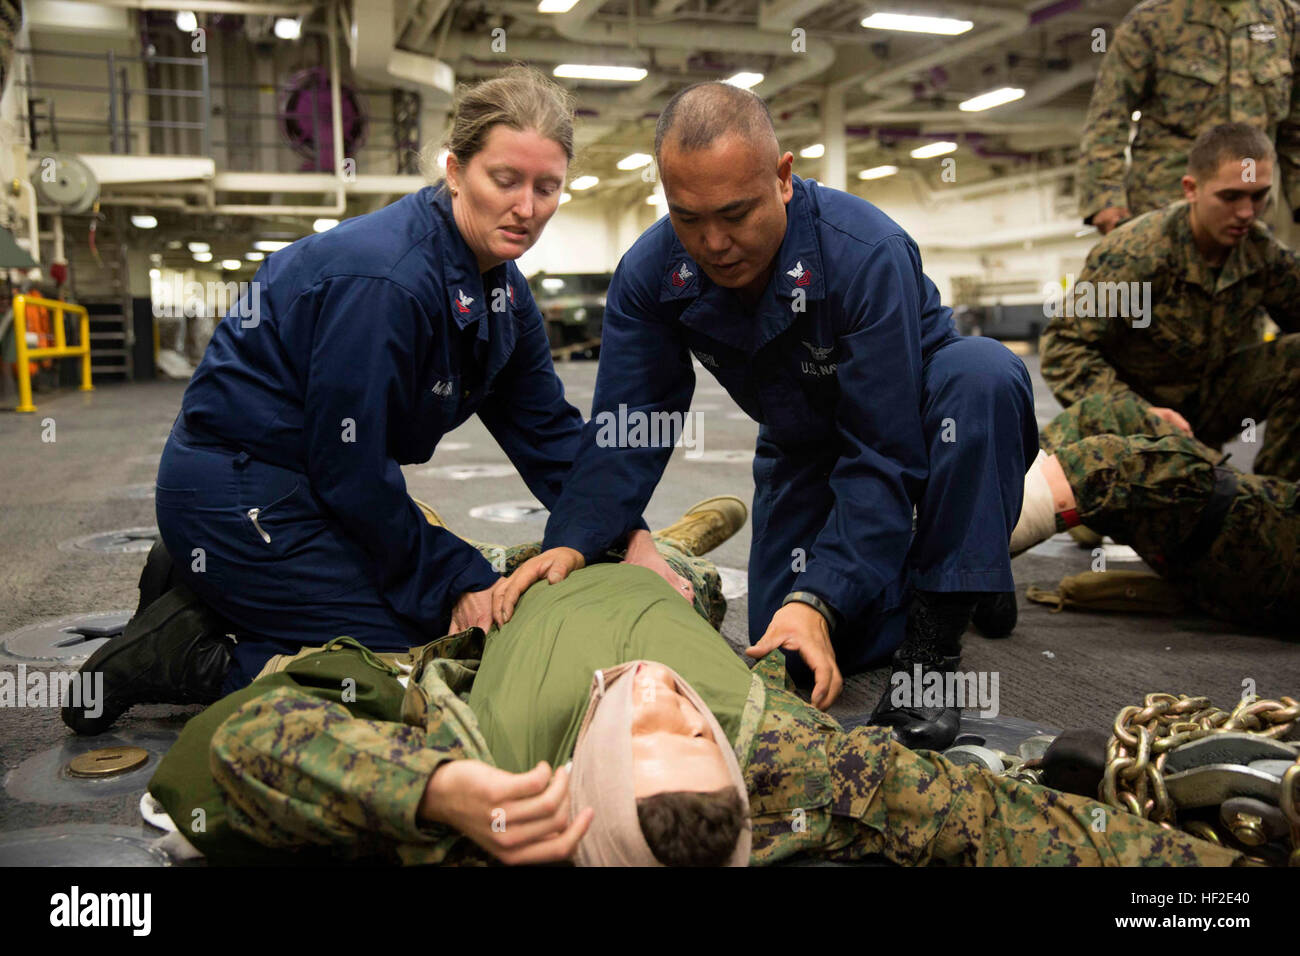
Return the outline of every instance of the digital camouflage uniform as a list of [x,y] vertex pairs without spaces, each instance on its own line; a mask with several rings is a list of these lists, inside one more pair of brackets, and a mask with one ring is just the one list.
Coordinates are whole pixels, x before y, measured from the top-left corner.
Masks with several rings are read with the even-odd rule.
[[[1079,213],[1088,221],[1103,208],[1119,206],[1139,215],[1182,197],[1181,178],[1186,172],[1188,154],[1197,136],[1216,125],[1243,121],[1264,130],[1276,144],[1288,191],[1295,195],[1300,171],[1300,108],[1293,79],[1293,63],[1300,54],[1299,12],[1291,0],[1242,0],[1230,13],[1219,0],[1149,0],[1134,7],[1114,31],[1095,84],[1080,148]],[[1133,111],[1142,112],[1127,169],[1125,157]]]
[[1204,554],[1189,561],[1183,545],[1193,533],[1215,487],[1215,468],[1223,455],[1186,436],[1180,429],[1150,414],[1142,402],[1094,395],[1064,411],[1043,430],[1042,445],[1056,455],[1076,496],[1079,518],[1090,528],[1131,546],[1192,604],[1217,617],[1293,634],[1300,609],[1300,514],[1296,483],[1236,472],[1238,487],[1217,538]]
[[[806,854],[846,861],[879,856],[904,864],[1067,865],[1228,865],[1240,855],[1089,801],[951,763],[933,752],[912,753],[891,740],[887,728],[857,728],[849,732],[788,690],[782,659],[774,653],[756,665],[734,745],[749,786],[753,831],[752,864],[768,864]],[[474,716],[465,702],[485,643],[480,630],[438,640],[419,652],[400,712],[383,721],[354,718],[343,705],[282,685],[248,700],[219,726],[211,741],[210,768],[223,793],[232,828],[263,845],[286,849],[327,847],[334,856],[383,858],[406,864],[484,864],[492,858],[449,827],[416,822],[416,810],[430,775],[446,759],[473,759],[493,763]],[[673,559],[674,566],[692,580],[698,594],[709,590],[707,561]],[[384,666],[360,648],[338,652],[355,655],[358,670]],[[169,807],[175,819],[189,819],[183,802]]]
[[[1188,420],[1198,440],[1216,446],[1240,433],[1251,422],[1269,421],[1254,471],[1300,481],[1300,334],[1300,269],[1300,257],[1274,240],[1258,223],[1231,252],[1218,274],[1200,258],[1192,238],[1188,204],[1180,201],[1115,229],[1093,248],[1074,288],[1075,310],[1103,314],[1066,316],[1064,307],[1050,322],[1040,342],[1042,376],[1062,405],[1068,406],[1091,394],[1141,399],[1155,406],[1174,408]],[[1113,297],[1117,288],[1129,292],[1149,282],[1141,300],[1151,309],[1147,317],[1133,315],[1133,300]],[[1286,334],[1264,343],[1262,324],[1265,312]],[[1095,292],[1096,308],[1089,309],[1081,293]]]

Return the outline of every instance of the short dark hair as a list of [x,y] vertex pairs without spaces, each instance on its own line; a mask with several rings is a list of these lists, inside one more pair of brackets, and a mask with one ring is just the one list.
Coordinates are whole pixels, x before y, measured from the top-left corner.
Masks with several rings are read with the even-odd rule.
[[1274,160],[1276,153],[1274,146],[1263,130],[1245,123],[1229,123],[1216,126],[1200,134],[1195,141],[1189,153],[1188,174],[1202,182],[1213,178],[1225,161],[1247,158]]
[[671,867],[694,866],[723,866],[734,851],[742,829],[747,820],[748,811],[736,789],[728,787],[712,792],[671,791],[637,799],[638,819],[643,836],[655,857],[661,864]]
[[768,138],[775,143],[777,139],[770,111],[762,99],[751,91],[718,81],[708,81],[687,86],[673,96],[660,114],[655,132],[654,151],[656,161],[661,162],[661,149],[670,134],[675,144],[685,152],[705,149],[724,133],[734,132],[757,144]]

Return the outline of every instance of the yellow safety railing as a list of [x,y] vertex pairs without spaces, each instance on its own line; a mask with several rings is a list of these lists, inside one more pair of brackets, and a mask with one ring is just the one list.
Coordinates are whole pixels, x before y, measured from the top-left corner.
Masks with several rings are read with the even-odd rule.
[[[87,310],[81,306],[58,300],[54,300],[20,294],[13,297],[14,328],[19,396],[18,412],[35,412],[37,407],[32,402],[29,362],[35,359],[80,357],[81,361],[81,391],[92,391],[89,321]],[[28,305],[49,308],[54,312],[53,322],[54,346],[33,348],[27,345],[26,309]],[[63,319],[66,311],[80,316],[80,345],[68,347]]]

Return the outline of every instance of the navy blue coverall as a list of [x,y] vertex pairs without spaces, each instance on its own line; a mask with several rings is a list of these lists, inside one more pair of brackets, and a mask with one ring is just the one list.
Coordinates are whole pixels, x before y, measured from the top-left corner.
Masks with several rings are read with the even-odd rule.
[[447,190],[427,187],[381,210],[345,222],[269,255],[241,300],[218,326],[188,389],[159,466],[156,508],[160,533],[186,583],[234,624],[240,637],[225,688],[232,690],[249,682],[269,657],[347,634],[378,650],[400,650],[446,634],[455,603],[463,593],[488,588],[500,577],[474,547],[427,523],[409,497],[399,465],[428,461],[441,437],[476,412],[543,505],[553,504],[578,447],[583,418],[566,400],[552,364],[542,317],[518,268],[510,261],[482,274],[454,222]]
[[[794,177],[785,235],[770,282],[755,310],[746,309],[731,290],[714,285],[687,254],[666,217],[647,230],[621,260],[608,293],[593,414],[584,431],[581,450],[547,524],[544,547],[569,546],[591,561],[638,520],[665,468],[672,447],[621,447],[598,436],[598,418],[687,411],[695,385],[692,352],[760,427],[754,463],[753,533],[749,562],[749,638],[757,644],[788,592],[807,590],[831,605],[841,623],[832,637],[841,671],[852,672],[880,660],[902,642],[910,590],[994,592],[1014,591],[1008,552],[1009,534],[1019,516],[1025,471],[1036,455],[1038,439],[1030,380],[1022,362],[998,341],[958,336],[910,236],[867,201]],[[796,655],[787,655],[793,674],[808,675]]]

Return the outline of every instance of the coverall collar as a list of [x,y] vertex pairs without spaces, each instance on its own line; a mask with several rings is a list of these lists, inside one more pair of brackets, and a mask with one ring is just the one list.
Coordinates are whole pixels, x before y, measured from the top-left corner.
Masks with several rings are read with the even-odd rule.
[[790,327],[795,316],[794,301],[800,290],[804,301],[822,300],[826,296],[820,244],[814,225],[811,202],[805,182],[794,175],[792,196],[787,206],[787,226],[785,236],[776,256],[773,274],[752,313],[747,310],[736,293],[713,283],[689,255],[675,233],[661,282],[660,302],[693,299],[680,317],[684,325],[751,355]]
[[488,298],[499,288],[505,288],[509,306],[504,311],[508,316],[513,306],[515,292],[510,283],[507,263],[502,263],[485,273],[480,273],[476,257],[460,233],[452,211],[450,192],[444,186],[432,187],[431,204],[441,217],[441,225],[447,240],[441,244],[445,290],[449,303],[449,311],[459,328],[463,330],[474,321],[478,323],[477,339],[487,342],[490,338],[491,324],[488,320]]
[[1264,260],[1257,247],[1257,229],[1265,228],[1256,224],[1229,253],[1218,273],[1217,280],[1197,248],[1191,224],[1191,204],[1184,200],[1173,206],[1173,247],[1182,261],[1182,271],[1188,280],[1213,295],[1254,274],[1264,268]]

